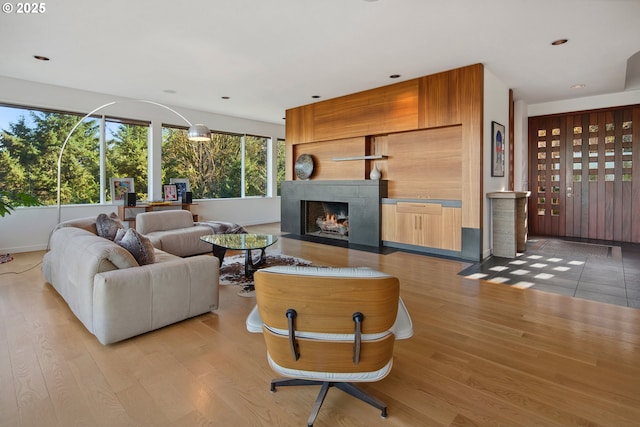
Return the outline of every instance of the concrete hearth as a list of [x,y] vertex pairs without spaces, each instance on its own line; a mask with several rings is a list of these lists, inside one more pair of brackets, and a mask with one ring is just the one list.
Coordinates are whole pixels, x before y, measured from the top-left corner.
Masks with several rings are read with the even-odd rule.
[[305,203],[309,201],[349,203],[349,243],[353,244],[378,247],[381,245],[381,209],[380,204],[381,198],[387,197],[387,180],[327,180],[283,181],[281,189],[281,227],[282,231],[298,235],[305,235]]

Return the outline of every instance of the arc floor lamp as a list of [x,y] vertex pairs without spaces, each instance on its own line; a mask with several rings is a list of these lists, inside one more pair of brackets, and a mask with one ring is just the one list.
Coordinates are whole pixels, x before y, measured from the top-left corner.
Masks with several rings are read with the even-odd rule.
[[194,125],[181,114],[167,106],[156,102],[144,100],[128,100],[124,101],[114,101],[101,105],[85,115],[76,123],[66,137],[60,150],[57,165],[57,223],[61,223],[61,164],[64,151],[69,140],[79,125],[86,119],[92,115],[105,108],[115,104],[138,102],[154,105],[165,109],[177,115],[189,125],[188,134],[188,139],[192,141],[209,141],[211,137],[211,133],[207,126],[200,124]]

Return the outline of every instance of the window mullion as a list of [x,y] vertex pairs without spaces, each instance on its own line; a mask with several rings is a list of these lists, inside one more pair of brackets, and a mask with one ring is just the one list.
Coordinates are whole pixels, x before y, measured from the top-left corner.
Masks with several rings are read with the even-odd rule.
[[100,153],[99,153],[100,185],[100,204],[106,204],[106,184],[107,180],[106,175],[106,116],[102,114],[100,122],[99,143],[99,147]]
[[246,135],[242,135],[241,138],[241,177],[240,175],[241,183],[241,198],[244,198],[246,189],[245,186],[245,149]]

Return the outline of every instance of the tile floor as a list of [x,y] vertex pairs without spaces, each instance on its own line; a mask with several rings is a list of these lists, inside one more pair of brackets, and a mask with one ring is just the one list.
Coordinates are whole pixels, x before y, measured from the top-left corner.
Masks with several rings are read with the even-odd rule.
[[481,279],[522,288],[532,288],[544,291],[624,306],[640,308],[640,245],[615,242],[581,241],[552,238],[532,237],[527,244],[527,250],[523,253],[519,253],[515,259],[491,257],[483,262],[468,267],[459,274],[472,279]]

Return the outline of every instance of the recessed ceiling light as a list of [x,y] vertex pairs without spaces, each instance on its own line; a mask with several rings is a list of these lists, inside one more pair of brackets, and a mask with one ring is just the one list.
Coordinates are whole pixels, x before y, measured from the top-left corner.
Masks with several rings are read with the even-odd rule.
[[225,100],[229,100],[231,98],[228,96],[222,96],[221,99]]
[[177,92],[174,90],[170,89],[166,89],[162,91],[165,93],[170,94],[174,94]]
[[568,39],[557,39],[551,43],[551,45],[556,46],[564,44],[568,42]]
[[392,79],[396,79],[402,76],[399,74],[393,74],[388,77]]
[[318,99],[322,97],[319,95],[312,95],[311,97],[315,99]]
[[586,84],[575,84],[569,87],[572,89],[581,89],[586,87]]
[[48,61],[51,59],[45,56],[39,55],[34,55],[33,58],[37,59],[36,60],[44,61]]

